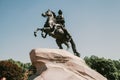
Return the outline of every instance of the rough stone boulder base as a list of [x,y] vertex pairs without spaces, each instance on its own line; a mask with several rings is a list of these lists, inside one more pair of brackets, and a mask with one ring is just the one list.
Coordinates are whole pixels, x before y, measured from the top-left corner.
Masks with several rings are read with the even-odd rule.
[[36,74],[33,75],[28,79],[33,80],[107,80],[107,79],[97,72],[88,67],[84,61],[83,59],[82,61],[82,59],[78,57],[73,55],[73,54],[68,52],[64,50],[56,49],[33,49],[30,53],[30,57],[32,64],[36,67],[37,71]]

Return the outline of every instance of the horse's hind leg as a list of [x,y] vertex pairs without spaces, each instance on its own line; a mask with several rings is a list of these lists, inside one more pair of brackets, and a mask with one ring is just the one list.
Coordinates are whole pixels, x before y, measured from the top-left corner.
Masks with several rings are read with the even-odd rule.
[[76,56],[80,57],[80,53],[78,52],[77,52],[75,43],[74,42],[72,38],[71,38],[70,42],[74,53],[75,53]]
[[56,42],[59,48],[59,49],[63,49],[62,44],[61,46],[61,41],[57,39],[56,38]]

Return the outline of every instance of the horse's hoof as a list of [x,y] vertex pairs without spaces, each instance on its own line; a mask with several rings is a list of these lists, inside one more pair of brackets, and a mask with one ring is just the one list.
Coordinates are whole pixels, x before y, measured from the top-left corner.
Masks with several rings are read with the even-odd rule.
[[36,32],[34,32],[34,36],[37,37]]
[[79,57],[80,57],[80,53],[79,52],[75,52],[76,54],[75,55]]
[[42,31],[45,29],[41,28],[42,29],[38,29]]

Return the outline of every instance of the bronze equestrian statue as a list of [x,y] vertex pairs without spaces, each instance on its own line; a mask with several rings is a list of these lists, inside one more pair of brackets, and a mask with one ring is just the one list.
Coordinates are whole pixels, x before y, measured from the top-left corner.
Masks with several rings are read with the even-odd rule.
[[[65,24],[64,18],[58,19],[58,16],[62,16],[62,12],[60,9],[58,12],[59,15],[56,17],[55,13],[53,11],[49,10],[44,13],[42,13],[43,18],[44,17],[47,17],[47,19],[45,23],[43,28],[37,28],[35,32],[34,30],[34,35],[36,38],[37,34],[36,35],[37,31],[40,31],[38,30],[42,31],[41,34],[42,37],[45,38],[46,38],[47,34],[48,35],[56,39],[56,42],[59,48],[62,49],[63,49],[62,44],[64,44],[68,47],[66,48],[69,48],[69,44],[68,44],[70,41],[72,48],[72,49],[75,55],[79,57],[80,57],[80,53],[78,52],[77,52],[75,43],[74,42],[71,36],[65,28],[64,22]],[[60,21],[61,19],[61,23]]]

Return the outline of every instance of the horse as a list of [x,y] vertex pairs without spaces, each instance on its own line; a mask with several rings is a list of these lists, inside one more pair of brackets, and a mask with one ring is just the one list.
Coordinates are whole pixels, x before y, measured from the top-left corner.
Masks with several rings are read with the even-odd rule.
[[48,37],[46,36],[48,35],[56,39],[56,42],[59,48],[59,49],[63,49],[62,44],[64,44],[68,47],[66,48],[69,48],[69,44],[68,44],[70,41],[72,48],[72,49],[74,53],[74,55],[78,56],[79,57],[80,57],[80,53],[78,52],[77,52],[75,43],[74,42],[71,36],[69,39],[65,37],[66,35],[63,29],[61,28],[64,27],[60,24],[57,24],[56,21],[56,16],[54,12],[50,10],[48,10],[44,13],[42,13],[43,18],[44,17],[47,17],[47,19],[43,28],[38,28],[34,31],[34,35],[36,38],[37,34],[35,34],[39,31],[42,31],[41,34],[42,37],[44,38]]

